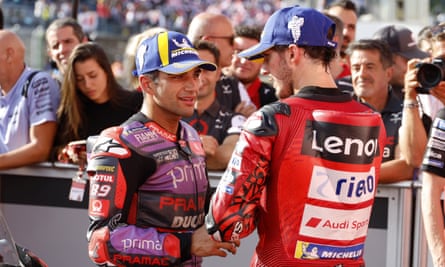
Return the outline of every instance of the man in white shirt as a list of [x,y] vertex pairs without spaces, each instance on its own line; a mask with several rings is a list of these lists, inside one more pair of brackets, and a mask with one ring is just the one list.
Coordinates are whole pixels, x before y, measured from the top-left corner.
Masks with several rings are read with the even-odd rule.
[[22,40],[13,32],[6,30],[0,30],[0,85],[1,89],[0,96],[0,169],[14,168],[47,160],[49,156],[56,131],[56,113],[60,99],[58,83],[45,72],[35,72],[25,65],[25,47]]

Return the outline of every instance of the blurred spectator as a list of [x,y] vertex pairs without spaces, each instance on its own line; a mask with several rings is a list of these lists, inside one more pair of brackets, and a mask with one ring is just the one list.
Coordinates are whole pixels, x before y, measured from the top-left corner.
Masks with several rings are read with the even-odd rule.
[[[200,40],[205,40],[215,44],[220,52],[219,65],[224,73],[224,68],[225,68],[230,66],[234,50],[233,48],[235,32],[232,24],[229,18],[225,15],[207,12],[203,12],[196,15],[192,20],[189,26],[187,34],[190,40],[194,43]],[[218,82],[216,90],[217,97],[219,102],[231,110],[242,114],[248,116],[257,109],[252,102],[246,90],[243,86],[240,87],[237,78],[222,74],[220,79]]]
[[123,65],[122,61],[118,60],[114,60],[111,64],[111,66],[113,74],[118,82],[121,83],[122,83],[123,75]]
[[192,20],[189,25],[187,36],[194,43],[199,40],[205,40],[214,43],[220,52],[219,67],[224,68],[230,66],[233,53],[233,45],[235,33],[232,23],[228,17],[224,15],[206,12],[199,13]]
[[0,148],[0,169],[6,169],[19,167],[47,160],[50,154],[51,147],[56,133],[56,112],[60,99],[58,83],[45,72],[33,70],[25,65],[25,45],[18,35],[8,30],[0,30],[0,104]]
[[49,2],[46,0],[37,0],[34,5],[34,16],[38,19],[39,23],[45,27],[46,27],[49,21],[54,15],[52,11],[54,11],[54,4]]
[[445,22],[444,24],[440,24],[431,28],[431,36],[430,40],[431,48],[431,57],[434,58],[444,58],[445,60]]
[[47,51],[49,57],[52,61],[56,63],[57,69],[53,73],[53,77],[62,82],[71,52],[75,46],[81,43],[88,41],[87,37],[84,33],[79,23],[75,20],[71,18],[61,18],[53,21],[48,27],[46,31]]
[[96,12],[97,12],[98,17],[99,21],[99,25],[98,26],[102,28],[106,27],[106,26],[109,21],[109,19],[111,16],[110,6],[109,3],[106,3],[105,0],[97,0]]
[[329,4],[326,12],[331,15],[338,17],[343,23],[343,41],[341,45],[340,55],[343,59],[343,71],[341,75],[336,78],[342,78],[342,77],[350,75],[349,64],[349,60],[347,59],[346,50],[350,42],[355,41],[356,32],[356,28],[358,17],[357,11],[355,3],[349,0],[336,0]]
[[90,42],[80,44],[74,48],[68,62],[65,77],[62,84],[61,97],[61,102],[57,114],[59,124],[53,154],[53,160],[70,141],[81,140],[86,139],[90,136],[97,135],[104,129],[112,126],[119,125],[140,109],[142,102],[142,92],[125,90],[119,85],[114,76],[111,67],[104,50],[100,45]]
[[395,95],[390,88],[389,80],[392,76],[393,64],[391,52],[389,47],[384,41],[373,39],[368,40],[364,39],[350,43],[347,52],[350,58],[352,80],[354,92],[360,102],[366,103],[381,114],[386,130],[387,137],[383,153],[383,159],[380,172],[380,178],[379,183],[390,183],[413,178],[413,168],[407,164],[400,151],[399,144],[399,130],[402,119],[402,106],[403,100]]
[[[341,50],[343,42],[344,37],[343,36],[343,31],[344,25],[341,19],[334,15],[332,15],[326,12],[323,13],[334,22],[336,26],[335,34],[333,39],[337,44],[336,51],[336,55],[335,59],[331,61],[330,66],[331,73],[334,79],[337,80],[342,77],[346,76],[344,72],[345,70],[343,66],[343,60],[341,56]],[[352,90],[352,85],[351,88]]]
[[[83,32],[88,35],[92,35],[93,36],[97,34],[96,32],[98,29],[99,20],[98,15],[96,11],[89,10],[85,5],[80,5],[78,14],[76,15],[76,19],[79,25],[83,26],[82,27]],[[113,32],[113,25],[111,24],[105,24],[104,28],[102,28],[108,32]]]
[[72,14],[72,4],[71,6],[72,1],[70,0],[65,0],[58,4],[60,5],[58,9],[56,19],[58,18],[62,18],[71,16]]
[[192,117],[185,117],[182,119],[193,126],[200,135],[206,155],[207,168],[211,170],[223,170],[226,168],[242,129],[246,118],[238,113],[234,113],[224,106],[220,104],[216,98],[215,93],[216,84],[219,79],[221,70],[217,63],[219,60],[219,52],[215,45],[206,41],[197,41],[194,45],[198,52],[201,59],[212,63],[218,66],[216,71],[201,70],[198,97]]
[[374,39],[382,40],[388,44],[392,53],[394,65],[392,75],[390,82],[391,87],[395,95],[403,100],[404,78],[407,69],[407,61],[414,58],[422,59],[427,57],[430,55],[418,48],[414,39],[412,31],[407,27],[400,25],[389,25],[379,29],[374,33],[373,38]]
[[335,34],[333,40],[337,43],[336,52],[336,56],[330,63],[330,69],[331,73],[334,78],[337,85],[340,90],[347,93],[353,94],[353,90],[351,76],[347,74],[350,73],[350,69],[345,67],[344,58],[341,56],[342,52],[341,52],[343,40],[344,39],[343,34],[344,25],[341,19],[334,15],[331,15],[325,11],[322,13],[329,18],[335,23],[336,27]]
[[258,109],[264,105],[271,103],[277,100],[275,94],[275,90],[271,85],[260,80],[260,76],[263,60],[263,58],[252,60],[238,57],[237,53],[247,49],[259,43],[263,26],[257,26],[241,25],[235,28],[235,32],[234,47],[235,53],[232,58],[232,64],[230,68],[230,74],[236,77],[246,89],[252,102],[254,103],[257,109]]
[[429,54],[431,53],[431,43],[432,31],[431,26],[425,26],[418,32],[416,40],[418,48]]

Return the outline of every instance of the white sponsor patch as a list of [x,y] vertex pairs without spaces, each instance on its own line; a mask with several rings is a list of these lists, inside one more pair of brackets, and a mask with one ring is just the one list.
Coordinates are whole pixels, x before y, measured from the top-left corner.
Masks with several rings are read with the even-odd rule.
[[231,158],[228,165],[230,168],[228,169],[231,169],[239,171],[241,169],[242,157],[241,157],[237,154],[234,153]]
[[343,210],[320,207],[308,204],[306,204],[304,209],[302,221],[300,229],[300,234],[311,237],[334,240],[352,240],[366,236],[369,223],[369,219],[372,206],[361,209],[351,210]]
[[340,203],[354,204],[367,201],[373,198],[376,186],[375,179],[375,168],[372,166],[368,172],[348,172],[335,170],[319,166],[314,166],[312,174],[311,181],[309,188],[308,195],[311,198]]

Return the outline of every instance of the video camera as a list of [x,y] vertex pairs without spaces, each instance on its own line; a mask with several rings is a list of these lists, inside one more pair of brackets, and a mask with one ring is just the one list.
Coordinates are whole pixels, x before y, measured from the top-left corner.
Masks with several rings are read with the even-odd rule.
[[429,91],[436,86],[443,80],[445,79],[445,59],[441,58],[434,58],[431,63],[420,63],[415,66],[418,68],[417,79],[421,87],[416,88],[416,91],[421,94],[429,94]]

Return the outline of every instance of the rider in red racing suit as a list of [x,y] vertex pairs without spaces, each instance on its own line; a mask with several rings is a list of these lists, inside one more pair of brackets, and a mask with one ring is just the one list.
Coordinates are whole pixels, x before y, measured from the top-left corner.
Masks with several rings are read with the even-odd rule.
[[305,87],[300,90],[297,95],[264,107],[252,115],[247,121],[228,166],[212,199],[209,213],[206,218],[206,227],[216,240],[234,240],[245,237],[258,228],[259,241],[250,266],[315,266],[319,267],[348,266],[364,266],[363,251],[371,209],[376,191],[386,133],[380,116],[367,107],[351,99],[349,95],[341,93],[338,89],[330,89],[315,87]]
[[91,222],[88,232],[90,258],[99,266],[200,266],[202,259],[191,255],[190,249],[192,231],[203,225],[209,189],[204,154],[198,134],[186,122],[181,122],[178,136],[169,133],[141,113],[137,113],[121,126],[105,130],[95,143],[88,166],[88,172],[90,179],[90,193],[89,214]]

